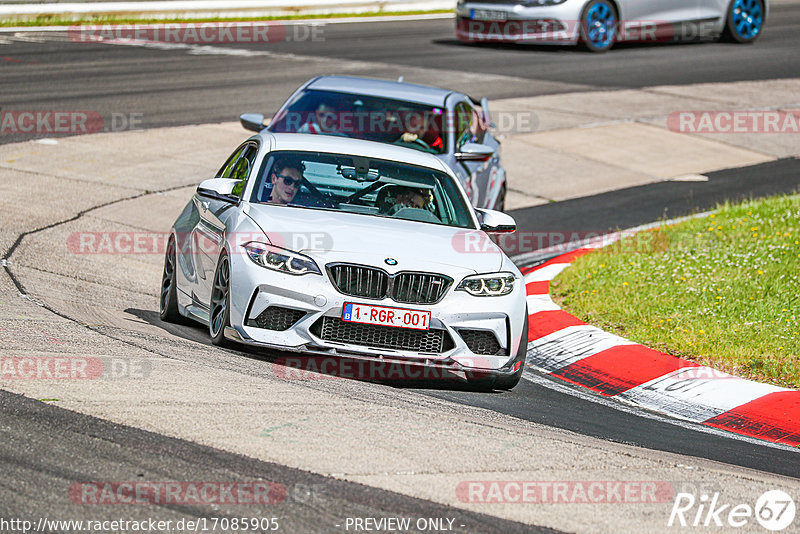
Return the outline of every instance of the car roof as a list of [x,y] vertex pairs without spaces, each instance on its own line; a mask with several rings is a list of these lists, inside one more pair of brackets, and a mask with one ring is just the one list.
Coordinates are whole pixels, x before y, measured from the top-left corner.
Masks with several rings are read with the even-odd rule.
[[454,91],[402,82],[379,80],[366,78],[343,76],[322,76],[311,81],[307,87],[308,89],[338,92],[393,99],[433,106],[443,107],[448,96],[454,93]]
[[271,144],[271,151],[310,151],[359,156],[396,161],[409,164],[427,167],[445,172],[451,176],[452,172],[443,161],[433,155],[413,149],[396,146],[389,144],[336,136],[313,134],[281,133],[273,133],[265,131],[254,137],[260,137]]

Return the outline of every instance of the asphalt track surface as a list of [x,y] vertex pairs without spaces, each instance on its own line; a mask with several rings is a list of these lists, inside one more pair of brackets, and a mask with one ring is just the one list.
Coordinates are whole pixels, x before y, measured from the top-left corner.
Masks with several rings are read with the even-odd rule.
[[[272,115],[292,91],[314,75],[334,73],[390,78],[403,75],[407,81],[444,86],[493,99],[581,91],[796,77],[800,67],[796,36],[800,33],[800,6],[775,5],[764,34],[752,47],[713,42],[681,44],[626,44],[600,57],[572,47],[498,45],[464,45],[454,40],[454,20],[324,25],[316,38],[288,29],[292,42],[223,44],[206,47],[157,49],[78,42],[71,41],[67,31],[26,33],[14,38],[14,32],[0,29],[0,60],[0,108],[7,110],[93,110],[108,118],[112,113],[136,114],[143,128],[230,121],[246,110]],[[0,134],[0,144],[22,140],[30,136]]]
[[748,167],[707,173],[708,182],[689,182],[665,181],[611,192],[532,207],[509,211],[521,229],[538,232],[556,232],[568,235],[577,234],[581,236],[633,228],[656,221],[681,217],[713,209],[719,203],[729,201],[733,202],[779,194],[800,192],[800,158],[787,158]]
[[64,497],[71,485],[89,481],[159,481],[164,480],[280,483],[270,495],[273,505],[258,506],[258,516],[277,519],[281,532],[313,532],[342,530],[346,517],[408,517],[453,518],[456,532],[514,533],[519,532],[556,532],[551,529],[535,527],[476,513],[464,511],[366,486],[337,480],[116,424],[61,409],[0,390],[0,459],[3,465],[4,483],[0,485],[0,517],[13,517],[36,521],[41,517],[72,519],[113,520],[122,516],[133,521],[146,521],[149,517],[176,522],[181,519],[253,517],[252,506],[245,504],[231,505],[156,503],[143,507],[127,507],[122,514],[118,504],[94,505],[90,514],[77,515],[75,506]]
[[[463,70],[487,75],[483,94],[492,98],[653,85],[767,79],[796,76],[800,69],[795,36],[800,28],[800,7],[775,7],[764,38],[750,47],[711,43],[683,45],[627,45],[601,58],[569,48],[459,45],[452,39],[452,21],[334,25],[326,26],[324,43],[305,42],[246,46],[270,51],[267,56],[191,55],[185,50],[152,50],[135,47],[75,43],[47,36],[27,41],[11,39],[0,47],[0,105],[5,109],[89,109],[103,113],[140,113],[145,127],[228,121],[243,111],[273,111],[296,86],[315,74],[338,71],[352,62],[370,62],[352,71],[362,75],[389,77],[395,72],[416,74],[420,82],[433,83],[431,70],[444,69],[438,84],[464,90],[468,82],[450,73]],[[52,481],[123,479],[141,477],[195,480],[273,478],[305,484],[335,484],[335,499],[311,505],[292,496],[287,502],[300,531],[316,518],[352,515],[455,515],[479,531],[520,531],[522,526],[354,484],[341,482],[110,423],[0,392],[0,457],[13,479],[27,481],[23,493],[16,487],[0,487],[4,516],[23,516],[36,501],[36,514],[60,511]],[[732,438],[655,417],[643,417],[566,393],[543,378],[533,381],[524,380],[514,391],[498,395],[456,390],[425,390],[434,396],[613,441],[704,458],[800,478],[800,462],[795,451]],[[712,173],[708,183],[663,183],[513,212],[523,230],[571,229],[589,231],[626,227],[708,208],[722,200],[797,190],[798,160],[784,160],[750,168]],[[164,514],[209,516],[207,509],[164,510]],[[200,328],[176,327],[169,330],[193,338],[202,338]],[[301,61],[273,52],[330,58],[325,61]],[[74,465],[74,458],[85,457],[87,449],[93,451],[91,465]],[[22,140],[14,136],[0,136],[0,143]]]

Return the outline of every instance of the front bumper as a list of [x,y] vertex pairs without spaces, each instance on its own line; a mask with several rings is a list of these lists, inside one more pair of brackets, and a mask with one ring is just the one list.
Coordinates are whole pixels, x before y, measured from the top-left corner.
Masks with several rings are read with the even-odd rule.
[[[525,44],[538,44],[569,45],[576,44],[579,39],[580,20],[583,2],[569,0],[562,5],[548,6],[526,7],[522,5],[486,4],[478,2],[469,2],[458,6],[456,10],[456,35],[459,40],[466,42],[511,42]],[[505,12],[506,21],[486,21],[472,19],[473,10],[499,11]]]
[[[341,348],[326,348],[316,345],[307,345],[296,347],[289,347],[243,338],[234,327],[226,327],[225,338],[241,344],[262,348],[301,354],[303,358],[293,358],[287,357],[277,361],[287,368],[284,372],[286,378],[295,377],[304,377],[307,372],[312,371],[330,375],[335,377],[374,381],[383,380],[446,380],[455,379],[463,381],[478,379],[509,377],[517,372],[519,363],[513,359],[498,369],[488,369],[466,366],[453,359],[404,358],[398,355],[373,355]],[[306,357],[317,358],[313,360]]]
[[[256,265],[243,254],[231,254],[231,300],[230,312],[231,326],[226,332],[226,337],[244,344],[307,354],[337,356],[375,361],[414,364],[462,372],[479,370],[502,374],[510,373],[520,345],[528,341],[521,339],[525,320],[525,289],[520,277],[513,292],[503,297],[475,297],[453,288],[461,281],[457,279],[440,302],[430,305],[415,305],[398,303],[390,299],[373,300],[343,295],[336,290],[327,274],[295,276],[272,271]],[[375,347],[373,331],[367,326],[367,339],[364,343],[324,334],[322,324],[333,325],[346,332],[353,323],[343,323],[341,319],[343,306],[346,302],[431,311],[430,333],[439,332],[444,342],[440,345],[422,344],[423,350],[403,348],[403,340],[417,337],[398,328],[385,327],[394,342]],[[481,332],[483,338],[493,334],[498,349],[494,355],[472,352],[461,330]],[[294,311],[297,315],[275,330],[258,326],[256,320],[264,317],[263,312],[276,309]]]

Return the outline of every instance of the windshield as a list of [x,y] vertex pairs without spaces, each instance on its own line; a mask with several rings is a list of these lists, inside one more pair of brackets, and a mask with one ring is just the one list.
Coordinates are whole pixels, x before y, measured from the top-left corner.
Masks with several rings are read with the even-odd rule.
[[446,114],[443,108],[429,106],[396,100],[344,93],[313,90],[307,90],[296,96],[283,111],[277,115],[268,129],[273,132],[292,133],[305,133],[351,137],[412,148],[435,154],[442,154],[446,151],[444,120]]
[[471,210],[451,177],[444,173],[428,168],[372,158],[313,152],[284,152],[272,152],[265,160],[253,189],[251,202],[312,209],[339,211],[369,216],[401,219],[432,224],[469,228],[474,228]]

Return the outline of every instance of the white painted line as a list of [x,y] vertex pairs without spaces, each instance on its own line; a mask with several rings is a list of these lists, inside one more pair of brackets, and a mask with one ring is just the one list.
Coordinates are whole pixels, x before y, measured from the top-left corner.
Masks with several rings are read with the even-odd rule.
[[688,174],[674,177],[669,179],[668,181],[677,182],[709,182],[709,177],[704,175],[696,174]]
[[583,388],[577,387],[553,377],[544,376],[530,369],[526,369],[523,373],[522,378],[539,386],[561,393],[575,397],[588,402],[592,402],[625,413],[648,419],[670,424],[675,426],[708,434],[776,449],[797,451],[796,448],[725,431],[708,426],[701,426],[689,421],[673,418],[669,416],[644,410],[637,406],[629,403],[617,396],[611,397],[605,397]]
[[270,52],[265,50],[252,50],[240,48],[193,44],[147,41],[125,40],[109,40],[101,39],[96,41],[97,43],[121,46],[127,46],[142,47],[150,49],[167,51],[178,50],[184,50],[191,55],[222,55],[242,57],[254,57],[261,56],[284,59],[302,59],[292,54]]
[[320,21],[329,24],[348,24],[359,23],[382,22],[426,21],[427,20],[440,20],[455,19],[455,12],[450,13],[438,13],[424,14],[406,15],[386,16],[364,17],[352,17],[329,19],[310,19],[298,21],[303,24],[307,24],[316,21]]
[[527,295],[527,303],[529,315],[545,311],[556,311],[561,309],[551,298],[548,294],[543,295]]
[[560,263],[556,264],[551,264],[524,275],[524,281],[526,285],[532,282],[551,281],[560,273],[570,265],[570,263]]
[[672,416],[696,422],[702,422],[770,393],[791,390],[743,379],[706,367],[680,369],[619,394],[618,397],[645,408],[657,410]]
[[606,332],[596,327],[588,325],[579,325],[577,326],[570,326],[529,343],[527,350],[527,362],[531,365],[546,372],[550,373],[572,364],[582,359],[616,346],[632,345],[636,343]]
[[[394,22],[405,22],[454,19],[455,13],[432,13],[430,14],[396,15],[392,16],[375,16],[331,18],[316,18],[283,20],[279,19],[264,21],[250,21],[246,22],[256,27],[263,26],[273,26],[278,23],[288,26],[311,25],[321,26],[343,24]],[[13,32],[21,33],[44,32],[68,32],[71,26],[41,26],[7,27],[0,28],[0,33]],[[154,22],[149,21],[135,24],[148,25],[161,25],[168,24],[168,22]],[[237,22],[233,19],[226,19],[220,22],[228,23]],[[114,23],[107,23],[113,26]]]
[[378,11],[456,10],[455,0],[293,0],[289,2],[282,0],[162,0],[143,2],[61,2],[53,4],[32,3],[28,4],[12,4],[0,5],[0,16],[64,15],[113,14],[148,14],[210,12],[238,12],[247,11],[296,13],[303,10],[330,13],[341,13],[349,10]]
[[14,34],[13,39],[15,41],[21,42],[44,43],[46,38],[40,37],[35,37],[21,34],[23,32],[18,32]]

